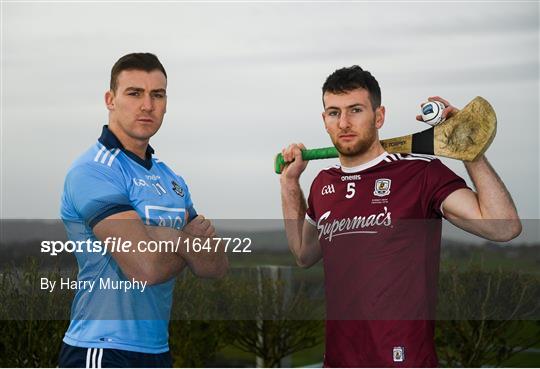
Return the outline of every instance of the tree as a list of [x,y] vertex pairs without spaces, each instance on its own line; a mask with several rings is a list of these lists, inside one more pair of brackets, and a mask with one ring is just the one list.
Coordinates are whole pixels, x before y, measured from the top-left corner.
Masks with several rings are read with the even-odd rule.
[[[63,337],[69,323],[69,312],[73,293],[57,289],[54,293],[40,290],[40,278],[44,277],[56,281],[60,280],[61,273],[58,267],[45,272],[41,269],[37,259],[27,259],[22,267],[9,266],[3,269],[0,278],[0,332],[0,367],[56,367]],[[74,277],[75,273],[71,271],[70,276]]]
[[298,351],[316,346],[322,342],[323,338],[323,301],[312,302],[309,298],[306,290],[302,284],[293,292],[290,280],[281,280],[271,276],[259,273],[256,279],[258,283],[245,283],[235,286],[233,291],[235,296],[231,301],[240,301],[241,305],[235,308],[241,312],[239,316],[251,317],[255,314],[256,319],[236,320],[229,322],[229,334],[232,345],[243,351],[251,353],[262,359],[262,367],[278,367],[282,359]]
[[439,357],[448,366],[479,367],[483,365],[491,365],[500,366],[511,357],[540,342],[540,280],[537,276],[499,270],[495,272],[474,267],[464,272],[458,272],[456,268],[441,274],[438,317],[444,319],[438,322],[436,341]]

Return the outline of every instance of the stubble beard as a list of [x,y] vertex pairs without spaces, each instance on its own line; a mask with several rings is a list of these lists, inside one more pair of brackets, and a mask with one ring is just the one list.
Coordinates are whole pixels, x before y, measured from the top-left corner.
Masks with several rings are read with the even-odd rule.
[[377,131],[375,127],[375,120],[374,120],[368,132],[355,143],[351,146],[349,145],[345,146],[340,143],[337,138],[333,141],[334,145],[340,154],[346,157],[354,157],[365,153],[372,147],[374,143],[377,139]]

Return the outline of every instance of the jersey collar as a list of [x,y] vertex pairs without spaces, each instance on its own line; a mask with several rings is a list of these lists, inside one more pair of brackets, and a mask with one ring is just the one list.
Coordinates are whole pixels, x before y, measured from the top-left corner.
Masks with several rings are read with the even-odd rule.
[[151,169],[152,165],[152,154],[154,153],[154,149],[149,145],[148,145],[145,156],[146,157],[144,160],[132,152],[124,148],[122,144],[114,134],[114,133],[109,130],[108,125],[104,125],[102,131],[101,135],[98,140],[101,143],[108,149],[118,148],[122,150],[125,154],[137,163],[147,169]]
[[341,166],[341,170],[346,173],[353,173],[368,169],[378,164],[385,159],[386,156],[388,156],[388,154],[385,150],[382,154],[368,162],[362,164],[357,166],[351,167],[347,167]]

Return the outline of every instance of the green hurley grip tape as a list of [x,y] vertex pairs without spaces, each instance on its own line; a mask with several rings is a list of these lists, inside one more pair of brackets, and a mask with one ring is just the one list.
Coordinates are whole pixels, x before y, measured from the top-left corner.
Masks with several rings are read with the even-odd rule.
[[[339,156],[338,152],[336,148],[332,146],[332,147],[313,149],[302,150],[302,160],[316,160],[321,159],[336,158]],[[276,156],[275,161],[275,170],[276,174],[281,174],[284,167],[287,163],[285,162],[281,153]]]

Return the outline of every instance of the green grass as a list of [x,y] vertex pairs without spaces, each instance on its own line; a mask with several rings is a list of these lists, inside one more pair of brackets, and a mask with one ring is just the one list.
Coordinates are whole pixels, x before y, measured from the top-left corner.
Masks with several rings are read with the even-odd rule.
[[[244,352],[232,346],[227,346],[219,351],[216,356],[215,366],[231,367],[235,366],[242,367],[254,367],[256,360],[255,355]],[[301,367],[323,362],[324,343],[322,343],[315,347],[297,352],[292,355],[292,367]]]
[[[246,353],[231,346],[227,346],[218,353],[215,364],[226,367],[231,367],[235,366],[242,367],[255,366],[255,356],[251,354]],[[292,354],[292,367],[303,367],[323,362],[324,347],[324,343],[322,343],[315,347]],[[503,363],[502,367],[540,367],[540,353],[535,353],[523,352],[516,355]]]
[[540,367],[540,353],[535,353],[523,352],[511,358],[503,363],[502,367]]
[[210,366],[223,367],[254,367],[256,362],[256,356],[250,353],[247,353],[232,346],[228,345],[219,351],[216,355],[216,361]]
[[312,348],[300,351],[292,355],[292,366],[297,367],[301,367],[323,362],[324,346],[324,342],[319,345]]

